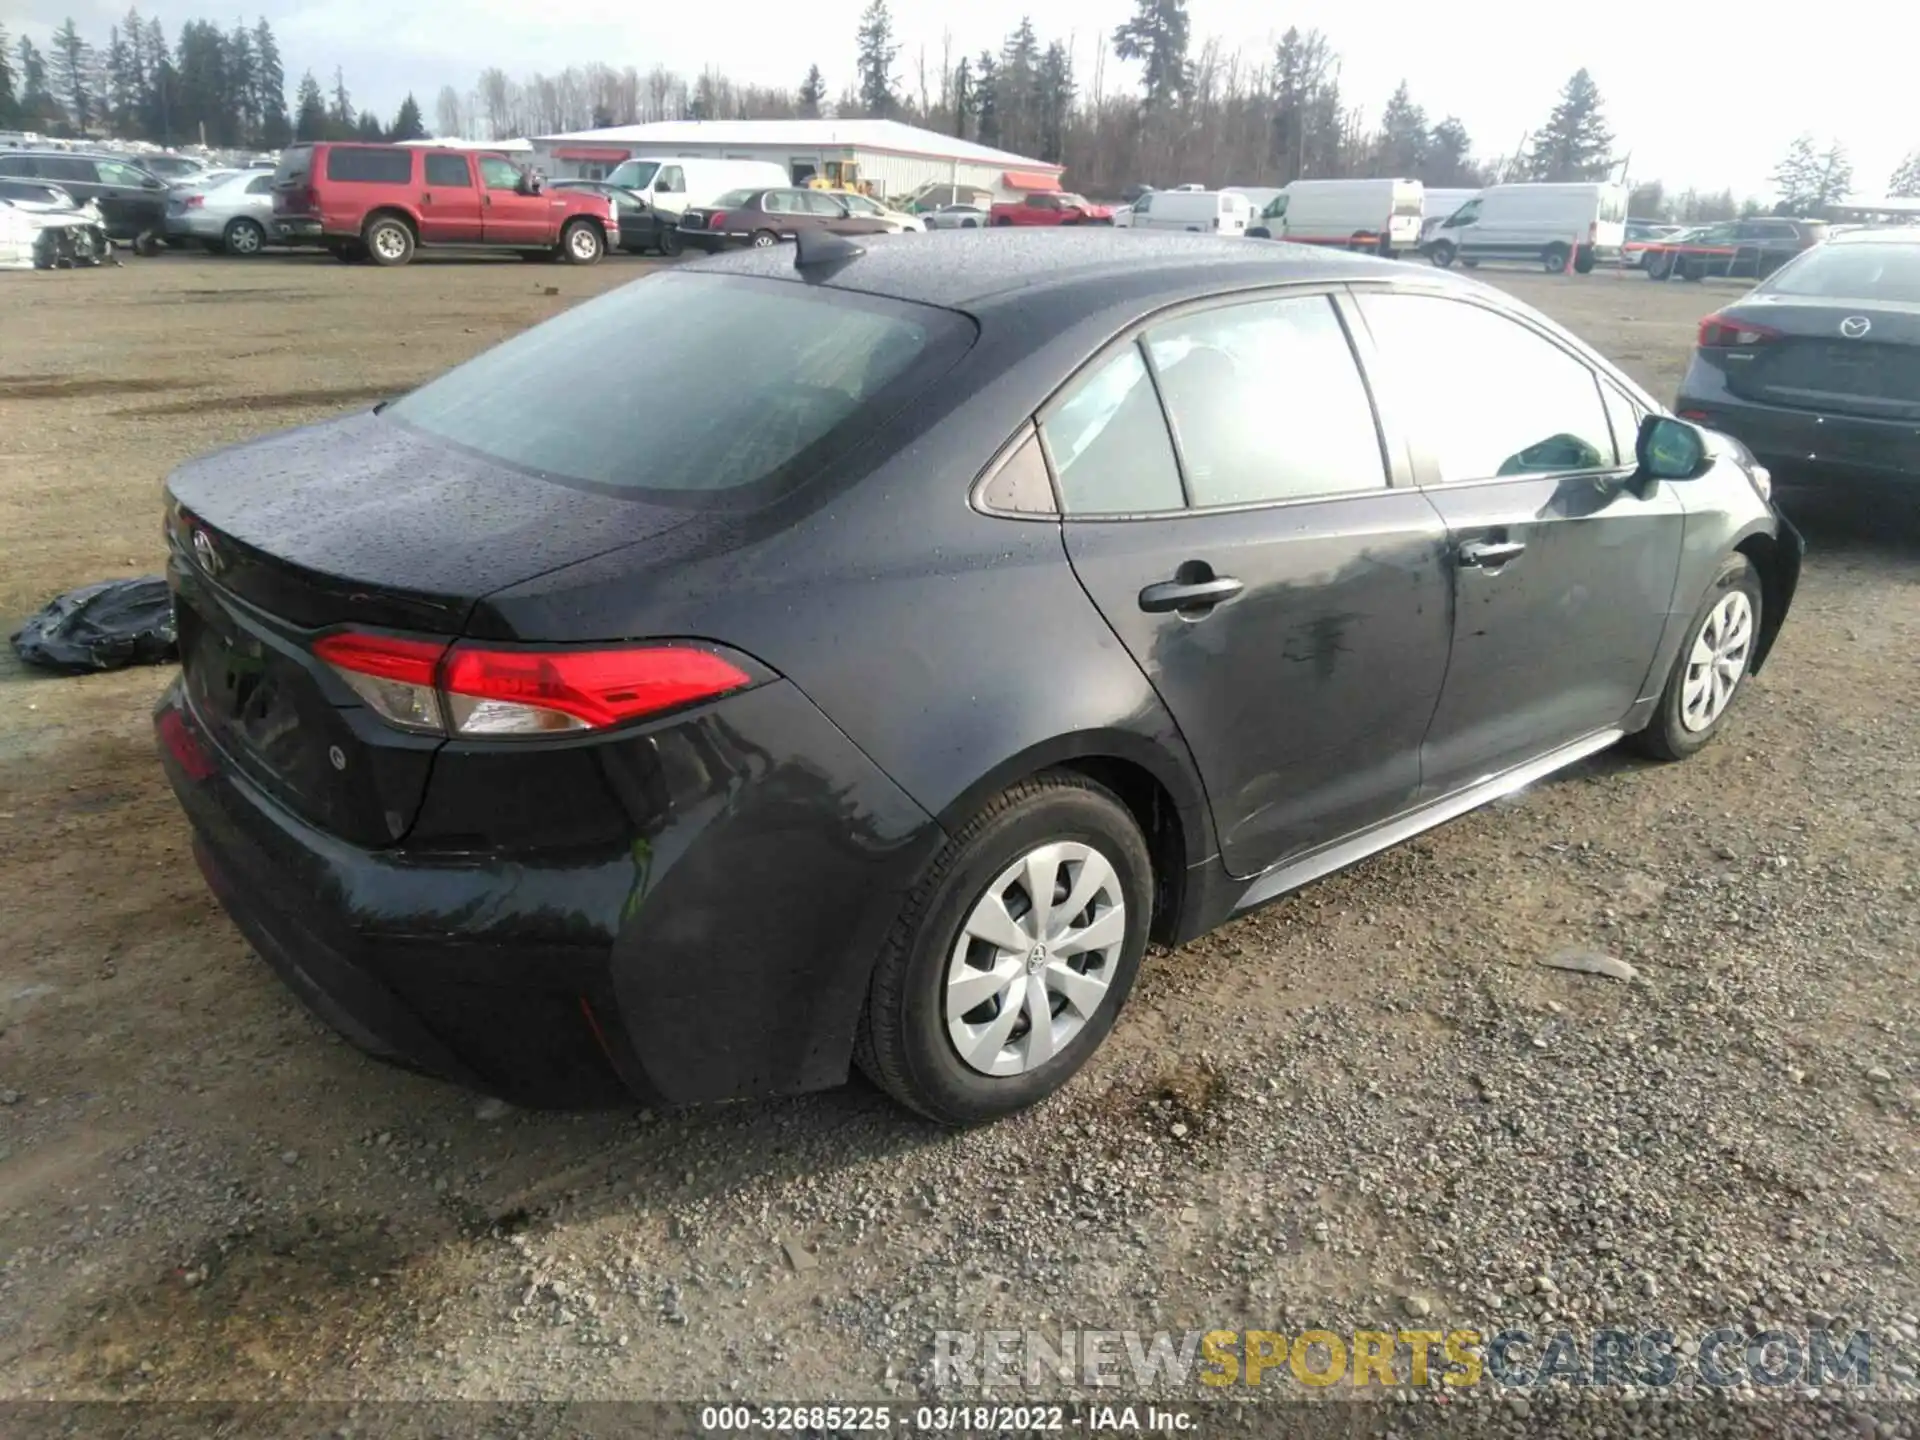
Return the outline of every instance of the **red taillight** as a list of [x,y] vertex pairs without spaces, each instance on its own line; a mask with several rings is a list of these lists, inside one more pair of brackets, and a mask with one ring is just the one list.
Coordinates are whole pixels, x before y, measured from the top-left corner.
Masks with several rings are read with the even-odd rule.
[[1696,344],[1701,348],[1736,348],[1762,344],[1780,337],[1779,331],[1745,321],[1733,319],[1720,315],[1713,315],[1701,320]]
[[712,229],[722,228],[727,218],[727,213],[723,211],[714,211],[707,218],[707,228]]
[[654,646],[601,650],[510,650],[342,632],[319,640],[314,649],[380,716],[399,727],[420,732],[476,736],[532,735],[599,729],[745,687],[752,677],[717,654],[682,646]]
[[204,203],[204,196],[199,194],[191,194],[185,197],[183,208],[189,209],[202,207]]

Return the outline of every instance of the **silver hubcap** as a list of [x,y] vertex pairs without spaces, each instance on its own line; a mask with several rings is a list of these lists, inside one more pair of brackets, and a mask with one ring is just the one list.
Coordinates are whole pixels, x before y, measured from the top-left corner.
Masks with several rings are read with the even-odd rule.
[[251,253],[259,248],[259,233],[251,226],[236,226],[232,238],[232,245],[235,250],[242,253]]
[[374,247],[382,257],[390,259],[400,258],[406,252],[406,235],[395,226],[385,226],[376,231],[374,237]]
[[1710,610],[1691,648],[1681,702],[1681,721],[1689,732],[1699,732],[1711,726],[1723,713],[1744,673],[1750,656],[1753,634],[1753,613],[1746,593],[1737,590],[1729,592]]
[[769,234],[762,233],[753,237],[753,243],[756,247],[763,248],[769,247],[774,244],[774,237]]
[[571,248],[574,255],[582,259],[592,258],[598,251],[598,240],[592,231],[583,227],[575,230],[571,239]]
[[975,1072],[1011,1077],[1037,1068],[1064,1051],[1104,1002],[1117,969],[1127,926],[1121,882],[1111,863],[1094,848],[1075,842],[1056,842],[1041,846],[1006,868],[977,901],[956,941],[946,974],[945,1010],[950,1038],[960,1058]]

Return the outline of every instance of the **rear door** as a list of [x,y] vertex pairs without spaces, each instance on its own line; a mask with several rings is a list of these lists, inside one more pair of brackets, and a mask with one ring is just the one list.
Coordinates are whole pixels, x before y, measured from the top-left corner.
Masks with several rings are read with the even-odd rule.
[[1441,689],[1450,644],[1444,526],[1423,494],[1408,486],[1403,448],[1381,434],[1336,295],[1310,290],[1196,310],[1160,322],[1096,360],[1042,416],[1042,431],[1061,495],[1067,552],[1082,585],[1164,700],[1195,756],[1208,790],[1226,868],[1245,877],[1393,814],[1413,801],[1419,786],[1419,747]]
[[1423,782],[1428,795],[1440,795],[1617,724],[1642,695],[1673,598],[1685,515],[1673,486],[1642,493],[1633,486],[1632,402],[1557,338],[1473,297],[1368,288],[1357,299],[1380,357],[1386,407],[1407,425],[1417,473],[1448,528],[1453,584],[1452,656],[1444,690],[1423,748]]
[[428,152],[424,157],[423,182],[420,199],[420,239],[427,244],[477,243],[483,238],[481,195],[473,170],[473,158],[465,154]]
[[523,193],[524,172],[510,161],[496,156],[481,156],[476,161],[481,180],[482,235],[487,244],[534,249],[550,248],[558,241],[552,226],[553,201],[544,194]]

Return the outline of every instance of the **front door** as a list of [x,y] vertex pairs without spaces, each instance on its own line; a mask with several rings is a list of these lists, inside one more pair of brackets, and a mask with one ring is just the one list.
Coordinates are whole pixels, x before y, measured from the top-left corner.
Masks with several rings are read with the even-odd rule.
[[[1572,351],[1509,315],[1463,298],[1366,290],[1358,304],[1380,353],[1389,409],[1406,419],[1417,472],[1448,527],[1454,589],[1451,663],[1423,750],[1424,791],[1445,794],[1560,746],[1617,725],[1656,678],[1648,673],[1674,600],[1684,516],[1676,491],[1664,483],[1644,493],[1634,482],[1630,402]],[[1617,398],[1618,426],[1609,421],[1608,391]]]
[[424,181],[419,208],[421,242],[431,244],[474,243],[483,239],[481,195],[473,174],[473,158],[465,154],[428,152],[424,158]]
[[1043,433],[1061,491],[1067,552],[1082,585],[1159,693],[1193,753],[1207,789],[1227,870],[1247,877],[1407,808],[1419,793],[1419,747],[1441,690],[1450,638],[1444,526],[1423,494],[1388,478],[1407,479],[1404,456],[1391,465],[1334,297],[1290,290],[1285,296],[1229,304],[1164,322],[1096,363],[1043,418]]
[[549,248],[558,242],[551,221],[555,203],[545,194],[526,193],[524,173],[510,161],[497,157],[479,157],[477,162],[482,182],[481,200],[483,237],[486,243],[529,248]]

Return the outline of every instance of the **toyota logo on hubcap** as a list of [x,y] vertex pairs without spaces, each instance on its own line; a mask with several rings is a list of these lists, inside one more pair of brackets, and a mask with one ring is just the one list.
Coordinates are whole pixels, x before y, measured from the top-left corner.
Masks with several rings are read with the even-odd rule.
[[1871,330],[1871,320],[1864,316],[1852,316],[1843,320],[1840,325],[1840,333],[1847,338],[1862,338]]

